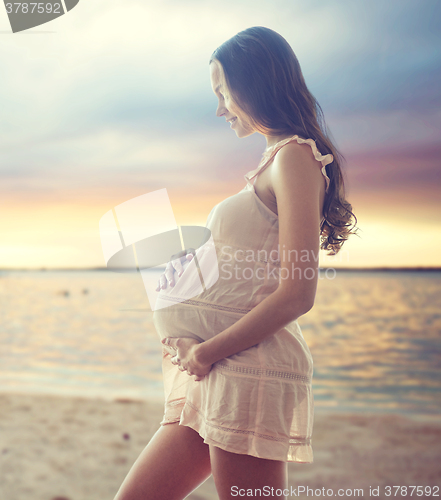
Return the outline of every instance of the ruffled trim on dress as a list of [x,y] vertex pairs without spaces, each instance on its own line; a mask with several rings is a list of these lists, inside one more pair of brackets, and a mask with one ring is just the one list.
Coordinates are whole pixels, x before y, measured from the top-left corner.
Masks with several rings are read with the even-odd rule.
[[298,144],[302,144],[306,143],[311,146],[314,157],[317,161],[321,162],[322,166],[321,171],[326,180],[326,192],[330,184],[330,180],[326,172],[326,166],[334,161],[334,158],[332,154],[323,155],[317,150],[316,142],[312,139],[304,139],[295,134],[293,137],[284,139],[285,140],[280,141],[274,145],[266,148],[262,155],[262,159],[258,167],[244,175],[245,180],[250,184],[252,179],[267,165],[281,147],[290,142],[296,140]]

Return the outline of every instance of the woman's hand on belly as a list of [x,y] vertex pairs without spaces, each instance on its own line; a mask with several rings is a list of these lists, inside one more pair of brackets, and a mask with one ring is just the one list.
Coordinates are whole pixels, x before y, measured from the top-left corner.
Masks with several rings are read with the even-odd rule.
[[156,291],[167,288],[167,282],[173,288],[175,284],[175,279],[174,274],[177,270],[179,278],[183,272],[183,263],[190,262],[193,258],[195,254],[195,250],[193,248],[189,248],[171,257],[171,259],[166,266],[164,273],[160,275],[157,286],[155,290]]
[[176,355],[171,360],[172,364],[178,365],[178,368],[182,371],[187,371],[188,375],[195,376],[195,381],[200,381],[210,372],[212,365],[206,365],[202,364],[197,360],[195,355],[196,347],[200,342],[195,339],[188,337],[167,337],[162,340],[162,343],[173,348],[177,351]]

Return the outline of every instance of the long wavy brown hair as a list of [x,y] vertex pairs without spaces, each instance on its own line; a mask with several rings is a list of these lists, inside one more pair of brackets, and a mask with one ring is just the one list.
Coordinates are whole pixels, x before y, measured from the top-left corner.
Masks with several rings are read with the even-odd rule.
[[229,97],[248,117],[252,126],[262,134],[277,137],[281,135],[298,135],[302,138],[312,138],[316,143],[318,149],[322,155],[332,153],[334,161],[327,165],[327,172],[330,182],[324,201],[323,213],[324,219],[320,226],[320,249],[329,251],[327,255],[336,255],[350,234],[356,234],[356,217],[352,211],[352,206],[345,198],[345,187],[341,166],[346,160],[330,139],[323,112],[319,104],[307,87],[297,58],[290,45],[280,34],[266,27],[257,26],[243,30],[225,42],[214,51],[210,58],[209,64],[216,60],[220,63],[223,74],[224,88],[229,93]]

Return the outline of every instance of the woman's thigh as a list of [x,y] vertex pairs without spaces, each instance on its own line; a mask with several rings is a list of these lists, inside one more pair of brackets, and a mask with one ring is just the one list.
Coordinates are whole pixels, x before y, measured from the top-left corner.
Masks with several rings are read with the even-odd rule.
[[203,438],[192,428],[179,425],[178,422],[161,426],[149,442],[132,467],[122,484],[114,500],[155,500],[159,499],[176,500],[182,500],[210,476],[211,472],[209,446],[203,442]]
[[[263,459],[248,455],[228,452],[218,447],[210,445],[210,452],[211,468],[217,491],[219,496],[219,500],[229,500],[233,498],[239,498],[243,496],[246,498],[276,498],[279,500],[286,500],[286,496],[281,495],[281,490],[286,489],[288,485],[287,463],[282,461]],[[276,495],[277,488],[279,494],[280,495]]]

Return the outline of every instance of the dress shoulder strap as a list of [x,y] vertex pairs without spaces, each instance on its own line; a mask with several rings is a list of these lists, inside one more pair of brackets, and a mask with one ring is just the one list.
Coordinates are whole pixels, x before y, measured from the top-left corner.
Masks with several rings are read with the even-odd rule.
[[291,142],[295,141],[299,144],[307,143],[312,149],[313,154],[316,160],[320,162],[322,166],[321,171],[326,179],[326,190],[328,189],[330,180],[326,172],[326,166],[334,161],[333,154],[328,154],[324,156],[318,151],[315,141],[312,139],[304,139],[295,134],[293,137],[287,138],[266,149],[265,150],[262,155],[262,159],[257,168],[244,175],[246,182],[252,185],[251,180],[261,173],[271,162],[274,158],[276,154],[282,147]]

